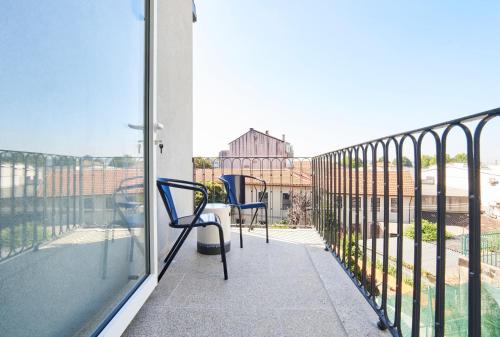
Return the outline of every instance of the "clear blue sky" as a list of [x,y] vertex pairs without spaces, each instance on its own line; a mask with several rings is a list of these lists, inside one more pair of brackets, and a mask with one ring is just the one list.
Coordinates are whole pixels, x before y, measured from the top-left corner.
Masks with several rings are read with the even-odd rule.
[[[500,2],[496,1],[347,1],[319,0],[315,1],[197,0],[198,20],[194,27],[194,153],[201,155],[216,155],[227,143],[252,127],[279,136],[284,133],[294,146],[296,155],[312,155],[375,138],[494,108],[500,107]],[[499,147],[497,135],[487,138]],[[500,131],[500,123],[496,122],[495,129]]]
[[137,155],[137,141],[142,138],[141,132],[128,128],[127,123],[142,124],[144,87],[144,0],[46,0],[1,0],[0,8],[0,149],[16,150],[78,155],[113,156],[126,154]]
[[[381,136],[500,106],[500,2],[421,1],[417,2],[351,1],[318,0],[313,3],[304,1],[197,0],[199,21],[194,26],[194,154],[216,155],[227,143],[252,127],[280,137],[284,132],[298,155],[313,155]],[[82,1],[78,0],[2,0],[0,7],[0,148],[70,154],[112,155],[137,154],[137,140],[141,138],[141,132],[127,128],[127,123],[142,124],[144,50],[137,47],[144,43],[143,0]],[[490,140],[496,155],[499,144],[495,132]]]

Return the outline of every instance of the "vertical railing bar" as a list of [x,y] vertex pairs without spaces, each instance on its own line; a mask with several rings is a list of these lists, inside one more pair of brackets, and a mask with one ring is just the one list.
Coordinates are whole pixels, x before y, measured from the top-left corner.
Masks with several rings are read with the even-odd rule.
[[39,172],[39,156],[37,155],[35,156],[34,169],[33,194],[32,201],[33,199],[32,206],[33,208],[32,217],[33,237],[32,248],[37,249],[39,240],[38,236],[39,220],[39,215],[38,217],[39,211],[38,209],[39,205],[38,194]]
[[28,177],[28,161],[30,156],[29,154],[23,155],[24,159],[24,163],[23,176],[24,179],[23,184],[23,195],[22,200],[23,214],[21,215],[22,221],[22,232],[21,247],[20,251],[24,251],[27,247],[27,225],[28,227],[27,221],[29,217],[27,216],[28,210],[28,186],[29,182]]
[[58,211],[59,235],[63,233],[63,180],[63,166],[64,162],[63,158],[65,157],[58,156],[59,176],[59,188],[58,195],[57,199]]
[[353,217],[352,208],[352,157],[352,149],[348,149],[349,158],[349,170],[348,168],[349,176],[349,199],[348,203],[349,207],[348,224],[348,236],[347,234],[348,242],[348,267],[349,273],[352,273],[352,263],[351,259],[352,255],[352,221]]
[[[0,151],[0,217],[3,213],[4,207],[3,208],[4,202],[3,194],[2,192],[4,187],[2,187],[3,178],[3,158],[5,153],[4,151]],[[0,260],[2,259],[3,253],[3,221],[0,221]]]
[[476,127],[473,138],[473,162],[467,164],[472,165],[473,177],[469,176],[469,189],[469,195],[470,201],[473,205],[469,207],[473,212],[469,219],[469,283],[468,296],[469,304],[468,319],[469,337],[477,337],[481,336],[481,246],[481,154],[481,134],[484,127],[489,121],[500,114],[491,114],[481,120]]
[[355,239],[354,237],[355,243],[355,266],[354,273],[357,284],[360,281],[358,276],[359,274],[359,263],[358,259],[359,255],[359,239],[360,217],[360,208],[359,185],[359,153],[360,147],[356,147],[355,152],[355,192],[356,208],[355,213],[356,211],[355,221],[356,225],[355,230]]
[[420,333],[420,321],[421,299],[421,273],[422,251],[422,225],[421,221],[422,203],[421,168],[421,139],[420,136],[418,142],[416,143],[414,138],[412,138],[414,146],[414,189],[415,193],[414,226],[414,261],[413,284],[413,295],[412,318],[412,337],[419,337]]
[[77,223],[76,216],[76,208],[77,210],[76,203],[76,183],[77,181],[76,176],[77,170],[76,172],[77,158],[73,157],[72,160],[73,175],[72,199],[73,203],[72,208],[73,221],[72,227],[75,228]]
[[371,194],[372,198],[371,202],[372,206],[371,229],[371,267],[370,290],[370,295],[372,299],[374,304],[377,305],[375,300],[376,296],[375,286],[376,288],[376,249],[377,217],[377,148],[378,142],[372,148],[372,168],[371,181],[372,185]]
[[330,200],[328,204],[330,208],[329,216],[330,230],[329,236],[328,239],[328,248],[331,249],[333,245],[334,219],[334,215],[333,217],[334,212],[333,193],[333,154],[329,152],[328,158],[328,162],[329,168],[328,172],[329,182],[329,187],[330,191],[328,195],[330,196]]
[[79,182],[78,186],[79,192],[78,190],[79,198],[79,226],[83,226],[84,218],[84,205],[83,198],[84,178],[84,164],[85,166],[84,158],[80,157],[82,158],[79,158]]
[[69,231],[70,229],[70,202],[71,198],[70,191],[70,157],[65,157],[66,173],[66,230]]
[[346,245],[347,223],[347,182],[346,171],[347,173],[346,167],[347,163],[346,156],[346,151],[343,151],[343,169],[343,204],[342,202],[343,210],[343,222],[342,235],[343,233],[342,242],[342,261],[344,265],[345,267],[346,265],[345,257],[346,255]]
[[396,140],[394,139],[396,146],[397,156],[396,160],[397,170],[397,248],[396,281],[396,295],[395,316],[395,320],[394,324],[401,336],[401,327],[402,294],[402,277],[403,255],[403,183],[403,167],[402,162],[403,158],[402,147],[402,143],[398,144]]
[[9,223],[10,230],[9,237],[10,244],[8,256],[15,254],[15,216],[16,212],[15,211],[16,207],[15,194],[15,174],[16,166],[17,154],[14,154],[10,157],[12,158],[11,181],[11,215]]
[[445,196],[445,169],[446,163],[444,150],[437,134],[435,134],[436,140],[437,175],[437,232],[436,265],[436,282],[435,317],[435,337],[444,337],[445,282],[445,244],[444,240],[446,203]]
[[42,233],[42,237],[44,241],[47,240],[47,224],[48,212],[47,208],[48,206],[47,193],[48,181],[47,164],[47,157],[43,156],[43,188],[43,205],[42,226],[43,226]]
[[363,211],[363,245],[362,268],[362,283],[363,289],[366,294],[366,288],[367,282],[366,278],[367,270],[366,272],[367,264],[367,238],[368,216],[368,198],[367,194],[368,192],[367,188],[368,184],[368,177],[367,179],[368,172],[367,153],[369,145],[367,144],[363,150]]
[[[384,188],[383,194],[384,200],[384,225],[383,248],[383,270],[382,293],[382,303],[381,308],[389,322],[389,316],[387,310],[388,280],[389,241],[390,240],[389,231],[389,204],[390,200],[389,195],[389,186],[390,182],[389,177],[389,161],[388,157],[390,144],[392,139],[388,139],[384,146],[384,160],[383,164]],[[394,141],[396,145],[396,141],[394,140]]]
[[332,155],[333,163],[333,225],[334,227],[333,232],[332,247],[332,251],[335,252],[337,248],[338,221],[337,213],[338,211],[338,195],[337,172],[338,169],[337,164],[337,155],[335,151]]

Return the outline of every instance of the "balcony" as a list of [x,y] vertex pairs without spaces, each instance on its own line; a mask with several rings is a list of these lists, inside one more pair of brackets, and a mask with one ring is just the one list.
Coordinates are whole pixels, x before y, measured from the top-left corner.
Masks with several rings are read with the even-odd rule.
[[[500,293],[498,185],[490,183],[500,174],[498,165],[480,158],[491,143],[492,128],[500,113],[498,109],[307,158],[247,157],[197,157],[187,174],[208,187],[209,202],[225,202],[224,190],[217,177],[226,173],[251,175],[269,182],[266,192],[258,185],[248,185],[245,194],[249,202],[262,198],[269,206],[270,244],[265,243],[261,214],[252,224],[252,213],[243,215],[245,249],[238,248],[237,217],[231,218],[233,247],[228,254],[229,280],[223,281],[219,257],[196,254],[196,235],[191,235],[149,299],[126,331],[124,336],[275,336],[497,336],[499,332]],[[62,331],[75,335],[85,335],[96,327],[75,331],[74,325],[85,326],[85,320],[74,320],[80,313],[76,305],[61,306],[54,298],[72,298],[76,288],[85,297],[87,310],[94,311],[95,321],[101,318],[99,311],[117,305],[107,296],[111,289],[132,290],[148,273],[145,264],[147,254],[144,223],[128,224],[122,213],[123,197],[129,207],[126,211],[145,219],[144,159],[129,157],[82,157],[0,150],[0,260],[2,295],[5,302],[32,316],[31,321],[22,323],[22,317],[13,311],[3,311],[2,331],[14,331],[21,323],[30,333],[41,327],[55,335]],[[51,325],[30,302],[35,296],[52,314]],[[451,140],[466,153],[447,156]],[[171,240],[178,234],[171,230],[167,236]],[[168,227],[164,216],[158,226]],[[188,199],[196,203],[197,195],[190,194]],[[38,278],[25,278],[27,271]]]
[[376,327],[377,316],[338,264],[324,248],[324,242],[315,229],[283,230],[279,229],[270,230],[270,244],[265,244],[265,232],[260,228],[244,234],[245,249],[238,248],[239,233],[233,231],[232,240],[233,247],[227,256],[229,280],[224,282],[221,270],[220,257],[196,254],[196,235],[191,236],[158,286],[124,334],[128,337],[143,336],[334,336],[389,336]]

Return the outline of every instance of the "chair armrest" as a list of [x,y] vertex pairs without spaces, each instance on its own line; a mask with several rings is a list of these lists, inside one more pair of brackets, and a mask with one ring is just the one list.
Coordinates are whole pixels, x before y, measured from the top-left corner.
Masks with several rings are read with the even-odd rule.
[[[206,192],[207,192],[206,186],[200,183],[195,182],[191,181],[181,180],[177,179],[163,178],[158,178],[157,181],[162,182],[170,182],[178,184],[185,185],[195,186],[201,188]],[[184,188],[179,185],[177,188]],[[191,189],[187,187],[186,187],[185,189]]]

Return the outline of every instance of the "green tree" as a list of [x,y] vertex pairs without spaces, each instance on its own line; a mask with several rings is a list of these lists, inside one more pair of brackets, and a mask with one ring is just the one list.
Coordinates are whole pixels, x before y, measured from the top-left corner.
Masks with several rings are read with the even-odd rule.
[[128,155],[124,155],[126,156],[117,157],[113,157],[111,160],[109,165],[113,167],[117,167],[122,168],[133,166],[136,162],[136,160],[132,157]]
[[194,168],[199,169],[204,168],[206,169],[213,168],[212,160],[210,158],[200,157],[195,157],[193,160]]
[[[226,194],[224,186],[221,183],[208,181],[210,182],[204,182],[203,184],[206,186],[208,194],[208,203],[224,203],[226,199]],[[195,192],[195,205],[197,205],[201,202],[203,197],[201,193],[199,192]]]
[[[403,155],[402,162],[403,167],[413,167],[413,164],[411,160],[405,156],[404,157]],[[392,162],[392,164],[396,165],[397,164],[397,160],[395,158]]]
[[425,168],[432,166],[436,164],[436,157],[434,156],[426,155],[422,155],[421,158],[421,165],[424,169]]
[[465,153],[457,153],[451,160],[451,162],[458,163],[467,163],[467,154]]

